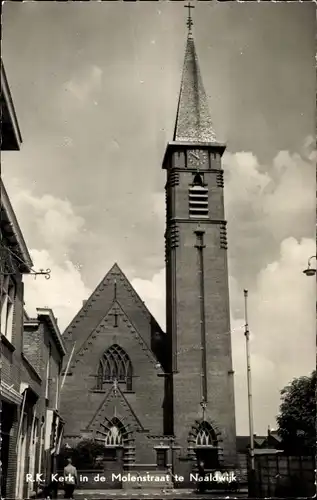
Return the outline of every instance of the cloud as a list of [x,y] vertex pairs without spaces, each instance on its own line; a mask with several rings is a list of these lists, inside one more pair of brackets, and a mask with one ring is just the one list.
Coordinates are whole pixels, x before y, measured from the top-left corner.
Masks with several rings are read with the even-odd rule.
[[[299,241],[289,237],[280,245],[280,256],[278,260],[267,264],[257,275],[256,284],[249,292],[249,323],[251,334],[250,340],[255,427],[258,432],[265,432],[268,424],[275,427],[275,420],[280,402],[280,390],[295,377],[308,374],[313,370],[315,363],[315,280],[307,278],[302,272],[307,264],[307,258],[315,253],[315,240],[304,239]],[[236,392],[237,426],[247,432],[247,395],[245,339],[242,329],[232,337]],[[237,317],[232,310],[232,324],[243,324],[244,316]],[[236,294],[238,290],[230,290],[234,300],[243,300],[243,291],[241,286],[239,298]]]
[[[307,263],[307,256],[313,255],[315,250],[314,240],[304,239],[300,242],[291,237],[282,242],[280,249],[280,256],[277,261],[268,263],[257,275],[255,287],[250,291],[248,300],[249,312],[250,340],[255,431],[259,433],[265,433],[268,425],[276,426],[275,418],[280,404],[280,390],[294,377],[309,374],[314,367],[315,359],[314,343],[315,337],[315,279],[309,280],[302,272]],[[239,433],[248,433],[248,417],[245,340],[244,331],[244,301],[243,288],[234,277],[230,277],[230,294],[233,361],[235,373],[235,391],[237,428]],[[131,282],[161,326],[165,328],[165,270],[163,269],[148,280],[136,278]]]
[[161,269],[158,273],[154,274],[153,278],[149,280],[137,278],[133,279],[131,283],[132,285],[140,296],[145,302],[148,308],[151,313],[155,318],[164,330],[166,321],[165,314],[165,269]]
[[91,291],[84,284],[81,274],[81,266],[73,262],[70,256],[75,253],[77,244],[79,245],[82,237],[86,237],[84,219],[76,214],[70,202],[50,195],[36,196],[30,191],[21,189],[18,183],[13,183],[11,199],[20,225],[24,234],[32,235],[32,246],[30,250],[35,270],[44,269],[51,269],[51,278],[47,280],[39,276],[34,280],[31,275],[24,278],[25,286],[25,306],[28,314],[35,315],[37,307],[51,307],[58,320],[59,326],[62,332],[73,317],[78,311],[82,304],[82,300],[90,295]]
[[[251,332],[252,378],[254,406],[255,433],[265,433],[268,423],[274,428],[280,400],[280,391],[293,377],[308,374],[315,366],[315,280],[307,278],[301,271],[306,267],[308,258],[315,253],[314,229],[315,225],[315,152],[311,140],[307,140],[300,153],[279,152],[270,165],[261,165],[255,155],[250,152],[227,154],[224,160],[226,174],[225,195],[229,242],[229,271],[233,358],[235,373],[236,412],[238,433],[248,433],[247,400],[243,289],[249,288],[249,319]],[[45,306],[52,307],[62,330],[78,311],[82,303],[91,293],[82,278],[82,268],[76,265],[75,256],[88,236],[85,230],[85,222],[70,202],[50,195],[36,196],[31,192],[16,188],[12,200],[24,233],[32,235],[32,254],[36,268],[52,268],[51,280],[26,278],[25,296],[27,309]],[[136,264],[133,269],[133,285],[161,326],[165,328],[165,270],[161,269],[150,276],[148,264],[143,262],[145,270]],[[148,190],[148,209],[139,222],[158,220],[164,223],[164,194]],[[132,230],[129,254],[136,252],[139,242]],[[89,235],[89,240],[98,242],[95,235]],[[135,202],[130,207],[135,211]],[[97,258],[98,268],[102,265]]]
[[63,332],[68,325],[71,319],[75,316],[82,305],[83,299],[89,296],[91,292],[85,285],[82,280],[79,266],[75,266],[71,261],[65,260],[63,264],[57,264],[48,251],[44,250],[31,250],[30,252],[36,269],[51,269],[51,278],[47,280],[40,276],[35,279],[30,276],[24,277],[25,287],[25,304],[28,314],[32,316],[36,314],[36,308],[41,307],[47,307],[52,308],[55,316],[57,317],[60,330]]
[[32,234],[32,241],[34,248],[49,249],[50,255],[54,255],[54,260],[63,261],[74,245],[79,242],[85,229],[84,226],[85,222],[83,218],[75,214],[72,206],[69,200],[62,200],[51,195],[46,194],[40,197],[36,197],[29,191],[26,190],[16,191],[14,198],[15,209],[19,215],[19,220],[25,229],[27,234]]
[[[244,287],[249,289],[249,314],[255,432],[260,433],[266,432],[268,425],[276,426],[275,418],[280,404],[280,391],[292,378],[310,373],[315,365],[315,280],[307,278],[303,273],[309,257],[315,254],[314,226],[315,222],[315,158],[314,143],[308,137],[301,153],[279,152],[270,166],[260,165],[257,158],[251,153],[227,154],[225,160],[227,182],[225,190],[226,208],[229,221],[229,273],[233,359],[235,374],[235,389],[237,428],[240,434],[248,432],[248,419],[244,315]],[[133,285],[164,328],[165,321],[165,274],[164,268],[151,279],[134,279]],[[160,213],[160,195],[154,195],[153,200],[153,211]]]
[[81,74],[75,75],[72,79],[66,82],[64,86],[64,90],[74,96],[79,102],[84,103],[89,99],[97,92],[102,89],[102,76],[103,72],[101,68],[94,65],[85,69],[85,71]]

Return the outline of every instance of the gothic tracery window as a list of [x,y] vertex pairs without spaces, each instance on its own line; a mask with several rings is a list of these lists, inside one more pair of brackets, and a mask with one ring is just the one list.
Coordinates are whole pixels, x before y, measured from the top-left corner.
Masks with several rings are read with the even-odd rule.
[[114,418],[109,425],[105,435],[105,439],[104,443],[106,447],[113,447],[122,446],[123,444],[124,427],[123,426],[119,419],[115,418]]
[[122,443],[122,436],[120,431],[118,427],[116,426],[112,426],[108,431],[105,438],[105,446],[120,446]]
[[132,389],[132,379],[133,373],[131,360],[125,351],[117,344],[114,344],[106,350],[99,364],[97,375],[97,387],[100,391],[105,383],[113,383],[115,379],[119,383],[126,383],[126,390],[131,391]]
[[217,438],[215,433],[211,426],[211,425],[206,422],[202,422],[199,427],[198,430],[196,438],[196,446],[216,446],[217,444]]

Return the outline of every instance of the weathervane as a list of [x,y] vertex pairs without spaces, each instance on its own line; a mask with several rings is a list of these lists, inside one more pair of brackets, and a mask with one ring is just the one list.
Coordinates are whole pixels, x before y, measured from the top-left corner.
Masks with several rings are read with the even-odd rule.
[[188,15],[187,24],[186,22],[188,29],[188,33],[190,34],[192,33],[191,29],[193,25],[193,22],[191,16],[191,9],[192,9],[196,8],[189,3],[188,4],[188,5],[183,6],[188,9]]

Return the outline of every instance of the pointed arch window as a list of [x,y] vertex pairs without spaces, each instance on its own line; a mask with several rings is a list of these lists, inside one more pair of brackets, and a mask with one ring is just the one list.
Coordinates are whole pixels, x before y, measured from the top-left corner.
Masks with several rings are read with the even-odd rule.
[[126,390],[132,391],[132,386],[133,370],[131,361],[127,353],[118,344],[114,344],[106,350],[99,364],[97,375],[97,389],[102,390],[105,383],[113,383],[115,379],[119,383],[126,383]]
[[124,429],[122,424],[119,419],[115,418],[109,423],[109,424],[108,428],[105,434],[105,442],[104,440],[105,447],[118,447],[123,445],[123,441]]
[[193,183],[189,189],[189,214],[190,218],[208,218],[208,190],[204,183],[204,180],[202,174],[196,173],[193,179]]
[[217,438],[216,434],[213,429],[209,423],[204,421],[200,424],[196,437],[196,446],[201,447],[216,447],[217,445]]

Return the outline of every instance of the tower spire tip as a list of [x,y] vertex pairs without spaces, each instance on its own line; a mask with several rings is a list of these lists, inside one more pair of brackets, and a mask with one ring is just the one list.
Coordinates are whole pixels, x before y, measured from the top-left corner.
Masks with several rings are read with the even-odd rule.
[[184,6],[184,7],[188,9],[188,16],[186,24],[188,28],[188,34],[192,34],[192,29],[193,23],[191,15],[191,9],[192,9],[196,8],[194,6],[190,4],[190,1],[188,4]]

